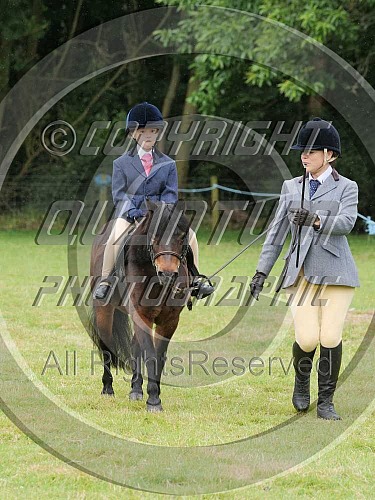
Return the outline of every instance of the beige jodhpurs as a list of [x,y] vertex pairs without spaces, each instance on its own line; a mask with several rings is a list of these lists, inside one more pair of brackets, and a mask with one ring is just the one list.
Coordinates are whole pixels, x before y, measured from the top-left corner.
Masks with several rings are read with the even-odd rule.
[[[116,218],[114,221],[112,230],[106,244],[104,252],[102,271],[102,276],[106,278],[110,275],[121,247],[122,241],[132,224],[123,218]],[[192,249],[194,257],[194,262],[196,267],[199,268],[199,261],[198,244],[195,232],[190,229],[189,232],[189,243]]]
[[288,287],[284,290],[288,295],[288,303],[290,306],[294,322],[295,332],[295,339],[303,351],[310,352],[314,350],[319,343],[325,347],[330,348],[336,347],[342,341],[342,333],[346,316],[353,298],[355,289],[354,287],[335,285],[315,285],[308,282],[300,272],[299,278],[293,286]]

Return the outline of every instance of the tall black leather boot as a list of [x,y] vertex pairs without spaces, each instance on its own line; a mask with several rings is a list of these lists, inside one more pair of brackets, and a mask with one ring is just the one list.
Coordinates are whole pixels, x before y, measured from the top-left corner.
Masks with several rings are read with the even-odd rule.
[[342,356],[342,341],[340,344],[334,348],[327,348],[321,345],[320,348],[320,357],[318,373],[318,395],[317,416],[320,418],[330,420],[341,420],[341,418],[336,412],[332,400],[335,391],[340,369]]
[[296,410],[301,412],[308,410],[310,403],[310,376],[313,364],[313,360],[316,349],[310,352],[303,351],[297,342],[294,342],[293,347],[293,364],[295,371],[295,382],[292,402]]
[[107,276],[109,277],[102,277],[99,284],[95,290],[93,294],[93,299],[103,300],[107,298],[108,294],[113,286],[117,284],[118,280],[115,276],[111,275]]

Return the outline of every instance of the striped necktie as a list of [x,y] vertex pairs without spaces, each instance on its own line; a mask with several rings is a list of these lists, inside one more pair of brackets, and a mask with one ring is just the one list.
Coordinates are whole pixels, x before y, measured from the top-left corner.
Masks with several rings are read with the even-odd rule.
[[153,164],[153,158],[151,153],[147,153],[143,155],[141,159],[146,175],[147,176],[149,175]]

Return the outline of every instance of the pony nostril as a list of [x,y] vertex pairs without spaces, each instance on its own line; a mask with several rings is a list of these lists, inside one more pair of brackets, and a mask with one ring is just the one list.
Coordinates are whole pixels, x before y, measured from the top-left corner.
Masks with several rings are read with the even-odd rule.
[[159,279],[160,282],[174,281],[178,275],[178,273],[177,272],[169,271],[158,271],[157,275]]
[[158,271],[158,276],[163,277],[171,277],[173,274],[173,272],[167,271]]

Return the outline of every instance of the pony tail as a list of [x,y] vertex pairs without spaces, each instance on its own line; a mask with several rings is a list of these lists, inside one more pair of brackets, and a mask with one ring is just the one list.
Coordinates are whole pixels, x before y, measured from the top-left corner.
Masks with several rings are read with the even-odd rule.
[[103,352],[109,353],[111,365],[120,369],[129,369],[129,365],[131,358],[131,344],[133,336],[133,332],[128,314],[125,313],[118,309],[114,311],[112,331],[115,348],[113,352],[105,345],[100,336],[97,321],[97,315],[101,308],[101,306],[97,307],[94,306],[89,312],[88,323],[88,332],[95,346],[99,349],[99,354],[104,364],[105,360]]

